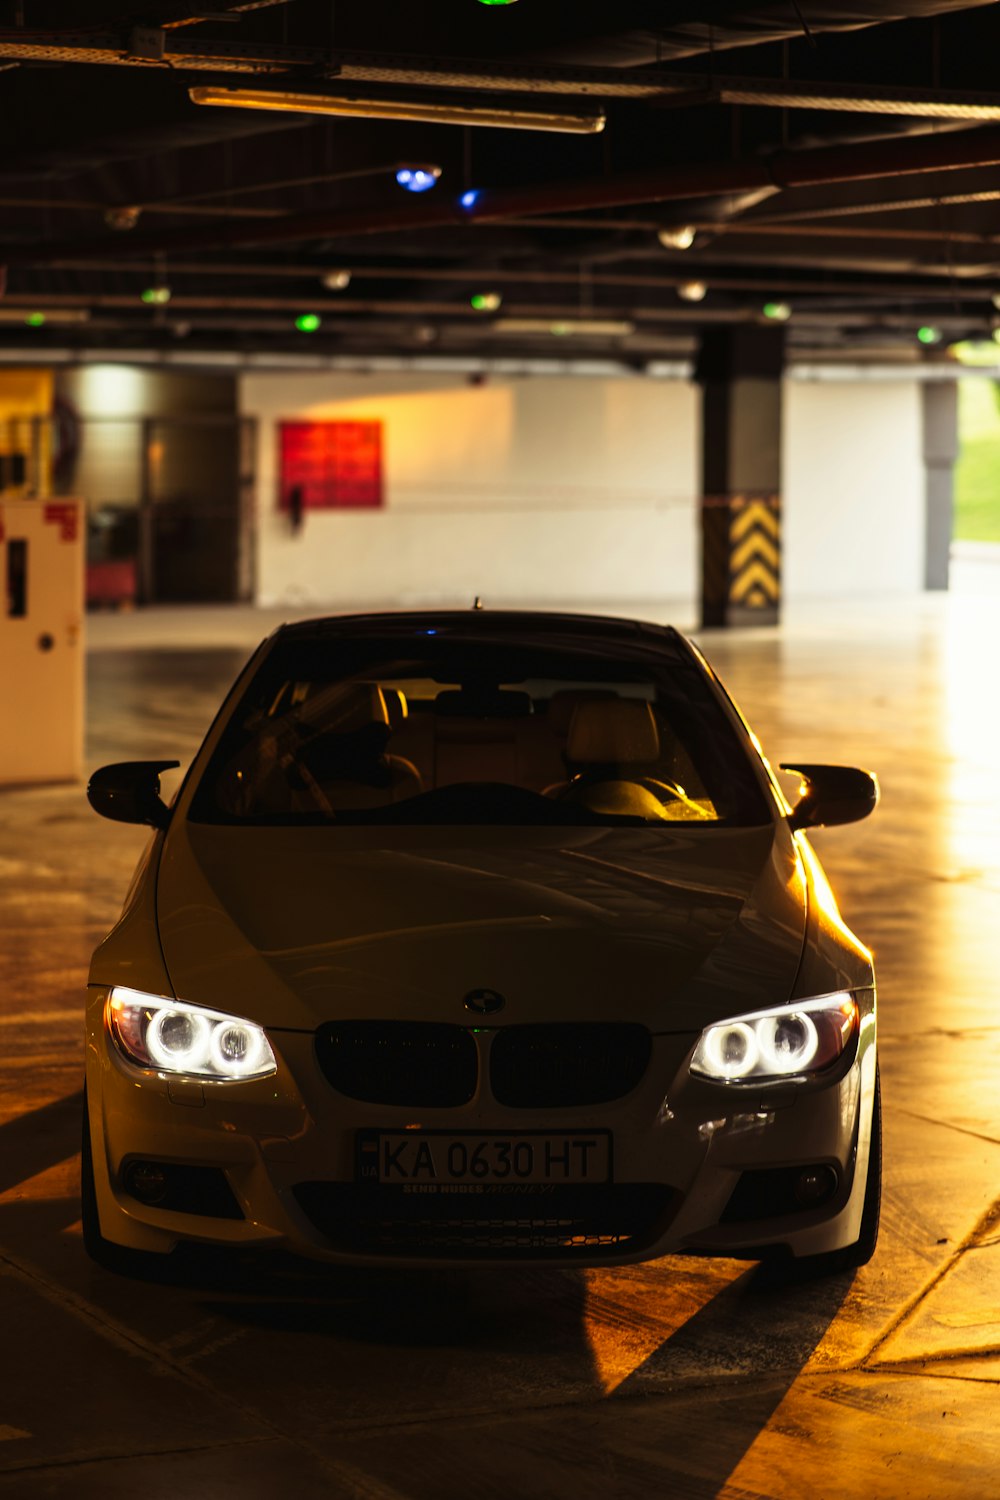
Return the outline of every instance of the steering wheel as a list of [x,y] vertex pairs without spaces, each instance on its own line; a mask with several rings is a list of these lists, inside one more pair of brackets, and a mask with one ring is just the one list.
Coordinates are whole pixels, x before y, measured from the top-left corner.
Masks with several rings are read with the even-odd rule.
[[612,782],[625,783],[649,793],[662,806],[668,801],[679,801],[701,819],[711,818],[711,814],[690,798],[680,786],[674,783],[647,776],[609,777],[606,772],[586,771],[577,775],[556,794],[556,800],[574,802],[580,800],[585,801],[588,789]]

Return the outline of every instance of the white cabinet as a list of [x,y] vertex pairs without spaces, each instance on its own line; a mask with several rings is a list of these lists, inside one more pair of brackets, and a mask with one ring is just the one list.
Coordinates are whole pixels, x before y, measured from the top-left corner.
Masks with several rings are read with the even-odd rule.
[[84,642],[83,638],[85,517],[84,503],[76,499],[5,500],[0,495],[0,784],[74,780],[82,775],[84,716]]

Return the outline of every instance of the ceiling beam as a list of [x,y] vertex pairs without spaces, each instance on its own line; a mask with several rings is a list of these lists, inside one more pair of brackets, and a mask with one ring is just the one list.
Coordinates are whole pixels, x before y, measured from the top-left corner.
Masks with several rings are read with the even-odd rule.
[[468,201],[436,197],[376,209],[338,210],[287,215],[267,221],[156,233],[130,233],[126,244],[120,234],[82,243],[78,240],[11,246],[7,253],[10,264],[43,264],[55,259],[178,253],[271,243],[290,243],[388,233],[410,233],[429,228],[499,222],[512,218],[640,204],[710,198],[765,189],[780,189],[1000,165],[1000,128],[868,141],[859,144],[786,151],[746,161],[692,163],[661,170],[481,192]]

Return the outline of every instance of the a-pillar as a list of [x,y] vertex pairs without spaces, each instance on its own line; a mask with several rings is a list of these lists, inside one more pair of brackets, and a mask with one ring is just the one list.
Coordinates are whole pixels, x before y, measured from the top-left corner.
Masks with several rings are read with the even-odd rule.
[[922,388],[923,416],[923,454],[925,469],[925,570],[924,585],[927,590],[947,590],[949,586],[949,561],[953,527],[953,470],[958,451],[958,424],[957,381],[953,379],[926,380]]
[[776,624],[780,614],[780,584],[781,506],[780,502],[782,375],[784,360],[784,326],[739,326],[704,330],[695,375],[702,388],[702,493],[701,614],[703,627]]

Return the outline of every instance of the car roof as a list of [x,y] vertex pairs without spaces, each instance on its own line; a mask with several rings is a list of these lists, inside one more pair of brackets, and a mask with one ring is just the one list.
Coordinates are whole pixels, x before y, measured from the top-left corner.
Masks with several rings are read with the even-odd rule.
[[386,611],[328,616],[282,625],[273,634],[288,643],[320,640],[334,636],[401,636],[425,634],[431,631],[471,640],[491,636],[533,637],[542,643],[546,638],[574,636],[597,643],[641,644],[682,653],[688,642],[673,626],[610,616],[550,611],[474,608],[463,610]]

